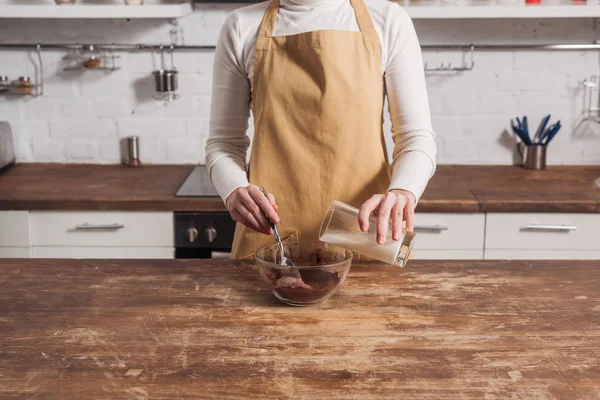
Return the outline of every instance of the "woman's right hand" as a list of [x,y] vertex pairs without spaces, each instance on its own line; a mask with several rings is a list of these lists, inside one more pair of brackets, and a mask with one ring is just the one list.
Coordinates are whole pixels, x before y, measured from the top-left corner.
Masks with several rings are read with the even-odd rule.
[[241,187],[232,192],[226,199],[226,207],[235,221],[241,223],[247,227],[261,233],[269,235],[273,234],[272,229],[265,215],[266,214],[273,223],[279,224],[278,207],[272,194],[268,194],[268,200],[258,186],[254,185],[250,185],[245,187]]

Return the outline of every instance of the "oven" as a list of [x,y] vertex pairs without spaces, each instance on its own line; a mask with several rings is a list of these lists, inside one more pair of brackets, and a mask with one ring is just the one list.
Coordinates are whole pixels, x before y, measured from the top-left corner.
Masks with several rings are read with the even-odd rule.
[[[229,258],[232,246],[235,224],[229,213],[225,211],[211,212],[174,212],[174,221],[175,258]],[[207,169],[204,165],[197,165],[190,173],[174,195],[178,197],[207,197],[214,198],[218,195],[209,177]]]
[[175,258],[229,258],[232,244],[235,227],[235,223],[228,212],[174,212],[174,218],[175,240]]

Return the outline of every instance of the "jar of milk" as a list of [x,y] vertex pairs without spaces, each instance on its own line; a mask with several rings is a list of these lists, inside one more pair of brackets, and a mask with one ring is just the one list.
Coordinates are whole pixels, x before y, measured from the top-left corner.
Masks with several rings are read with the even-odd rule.
[[408,232],[403,228],[400,240],[396,241],[392,239],[391,225],[384,243],[379,245],[376,240],[377,233],[376,228],[377,224],[375,216],[371,216],[368,231],[364,232],[359,228],[358,216],[359,210],[342,202],[334,201],[328,209],[322,222],[318,238],[323,242],[342,247],[346,249],[383,262],[401,267],[405,266],[409,258],[415,234]]

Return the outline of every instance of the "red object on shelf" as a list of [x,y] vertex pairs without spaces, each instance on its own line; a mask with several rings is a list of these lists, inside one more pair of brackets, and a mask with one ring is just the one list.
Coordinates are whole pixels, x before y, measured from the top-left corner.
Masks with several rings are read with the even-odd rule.
[[541,0],[525,0],[526,4],[531,5],[537,5],[541,4]]

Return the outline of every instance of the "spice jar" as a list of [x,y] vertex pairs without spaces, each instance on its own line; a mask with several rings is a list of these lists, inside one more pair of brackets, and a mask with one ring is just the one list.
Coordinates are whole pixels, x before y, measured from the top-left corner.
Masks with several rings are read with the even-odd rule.
[[84,68],[93,69],[100,67],[101,63],[101,59],[102,55],[97,51],[94,45],[88,45],[85,49],[82,55],[83,60],[81,64]]
[[75,3],[75,0],[55,0],[56,4],[59,5],[71,5]]
[[16,93],[21,94],[32,94],[33,92],[34,86],[32,82],[31,81],[30,77],[23,76],[18,78],[18,79],[14,85]]
[[9,90],[10,86],[9,80],[7,76],[0,76],[0,93],[5,92],[6,92]]
[[98,68],[100,66],[101,62],[100,58],[99,58],[95,56],[91,56],[85,60],[82,64],[85,68],[92,69]]

